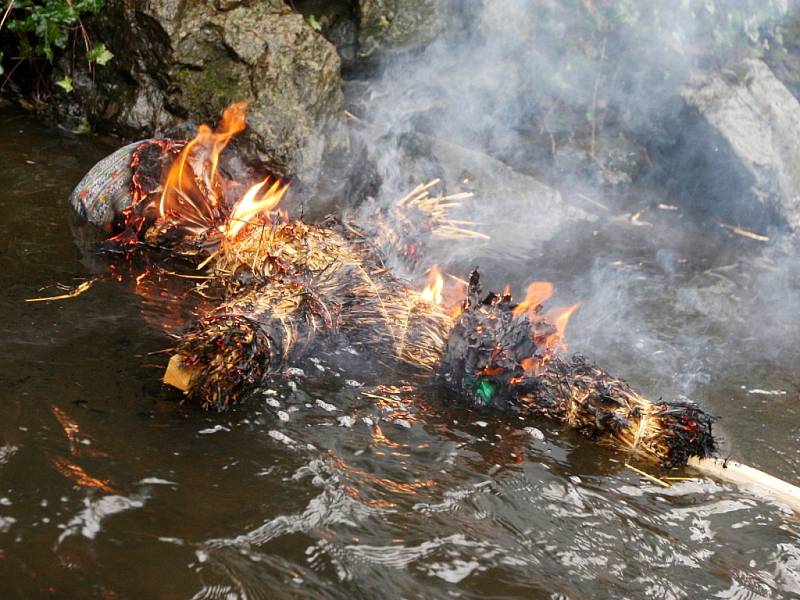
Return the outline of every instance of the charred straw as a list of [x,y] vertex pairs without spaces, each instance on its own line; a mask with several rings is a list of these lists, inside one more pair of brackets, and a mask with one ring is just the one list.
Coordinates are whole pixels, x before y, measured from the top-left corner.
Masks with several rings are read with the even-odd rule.
[[299,283],[274,277],[268,283],[246,288],[196,322],[188,332],[179,339],[175,352],[181,357],[182,366],[193,373],[187,396],[199,400],[204,408],[223,408],[245,391],[255,386],[268,376],[277,374],[285,364],[300,355],[310,342],[315,339],[317,331],[329,328],[335,316]]
[[445,311],[424,301],[419,293],[393,277],[382,264],[379,254],[356,229],[331,221],[325,228],[294,221],[288,221],[273,225],[253,224],[236,241],[221,244],[211,267],[215,274],[214,285],[222,288],[225,299],[219,307],[198,322],[176,347],[184,368],[194,373],[187,395],[200,400],[203,406],[224,407],[266,376],[274,375],[287,360],[301,358],[313,339],[322,342],[336,335],[344,335],[353,346],[366,350],[387,362],[399,360],[417,368],[430,370],[440,356],[452,319]]
[[437,371],[438,378],[457,397],[477,407],[513,410],[522,414],[554,420],[578,431],[591,438],[621,450],[632,452],[657,461],[666,467],[684,466],[690,457],[706,458],[715,455],[716,447],[712,431],[713,418],[693,404],[686,402],[651,402],[637,393],[624,381],[610,375],[580,356],[567,360],[555,357],[545,341],[550,339],[543,323],[534,315],[514,315],[515,306],[510,297],[490,293],[482,297],[477,269],[470,278],[470,289],[463,314],[456,320]]

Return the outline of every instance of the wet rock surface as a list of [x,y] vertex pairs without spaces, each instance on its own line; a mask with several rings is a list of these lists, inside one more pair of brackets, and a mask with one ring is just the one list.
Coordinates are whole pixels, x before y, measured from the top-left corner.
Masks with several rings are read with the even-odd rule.
[[800,103],[763,61],[751,59],[717,72],[697,72],[682,92],[683,108],[674,121],[665,127],[673,132],[651,146],[659,181],[669,193],[684,204],[693,203],[696,211],[732,221],[739,225],[763,230],[781,224],[796,230],[800,225],[800,145]]

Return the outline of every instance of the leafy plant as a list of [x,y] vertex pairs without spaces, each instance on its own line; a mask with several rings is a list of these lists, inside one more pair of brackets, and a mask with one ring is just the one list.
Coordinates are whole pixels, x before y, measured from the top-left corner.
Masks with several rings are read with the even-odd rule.
[[102,66],[106,65],[114,56],[106,47],[104,43],[95,43],[87,53],[87,60],[91,63],[95,63]]
[[97,14],[104,6],[106,0],[16,0],[8,24],[9,30],[18,33],[21,55],[25,58],[35,58],[43,56],[51,63],[54,58],[54,48],[64,49],[76,28],[83,35],[86,31],[81,22],[81,16],[87,14]]
[[[3,12],[6,18],[6,28],[15,34],[18,51],[18,64],[26,60],[32,62],[44,60],[52,64],[59,52],[64,50],[70,42],[80,41],[84,47],[86,59],[91,67],[95,65],[106,65],[114,56],[103,43],[92,43],[89,33],[83,23],[82,17],[96,14],[105,6],[105,0],[11,0],[5,4]],[[56,83],[68,92],[73,88],[71,78],[67,77]],[[4,72],[0,64],[0,73]]]
[[57,81],[56,80],[56,84],[68,93],[72,92],[74,88],[73,86],[73,82],[72,78],[68,76],[64,76],[61,80]]

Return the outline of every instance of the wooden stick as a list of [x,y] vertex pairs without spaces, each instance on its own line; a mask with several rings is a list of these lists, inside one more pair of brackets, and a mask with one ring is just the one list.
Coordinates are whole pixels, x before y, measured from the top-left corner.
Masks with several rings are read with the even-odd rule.
[[735,484],[743,488],[751,490],[757,495],[773,500],[786,505],[796,512],[800,513],[800,488],[787,482],[756,469],[732,460],[725,460],[717,458],[701,459],[697,457],[691,457],[688,462],[688,466],[710,477]]
[[625,466],[629,469],[657,484],[663,487],[667,488],[671,487],[671,484],[646,472],[639,469],[625,462]]
[[740,227],[731,225],[724,223],[719,223],[720,227],[728,230],[735,234],[755,240],[764,242],[769,241],[769,237],[762,235]]
[[178,354],[174,354],[170,359],[164,374],[163,379],[164,384],[172,386],[182,391],[186,392],[190,387],[191,380],[194,374],[191,370],[186,368],[182,365],[183,357]]
[[32,303],[35,302],[56,301],[70,299],[77,297],[92,287],[98,280],[96,279],[92,279],[82,283],[70,291],[64,294],[54,296],[46,297],[29,298],[24,301],[26,302]]

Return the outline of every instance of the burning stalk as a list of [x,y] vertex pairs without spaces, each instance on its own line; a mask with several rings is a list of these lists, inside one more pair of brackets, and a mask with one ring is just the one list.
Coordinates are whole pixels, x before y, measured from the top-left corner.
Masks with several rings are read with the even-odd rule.
[[222,301],[179,338],[163,380],[207,407],[223,408],[269,376],[278,374],[283,365],[302,356],[312,343],[329,341],[340,334],[385,361],[401,362],[433,375],[457,399],[477,408],[510,411],[533,418],[549,418],[621,451],[631,452],[668,467],[687,465],[736,484],[756,485],[800,511],[800,489],[743,465],[714,460],[717,450],[712,431],[713,419],[690,402],[649,402],[621,380],[580,358],[560,359],[566,322],[577,304],[557,314],[543,312],[542,304],[552,295],[552,285],[540,281],[530,285],[525,300],[515,304],[509,292],[482,294],[477,269],[469,280],[465,301],[450,311],[443,306],[443,278],[433,269],[429,286],[420,294],[391,272],[384,260],[399,255],[409,267],[419,266],[420,249],[429,236],[480,237],[447,215],[461,196],[430,196],[431,184],[419,186],[390,209],[370,207],[369,230],[334,219],[318,227],[271,214],[287,187],[269,177],[247,188],[220,169],[220,154],[232,136],[244,127],[244,106],[236,105],[227,111],[217,132],[202,127],[193,141],[149,140],[124,150],[130,161],[130,196],[120,197],[120,186],[110,188],[98,177],[112,175],[121,158],[101,162],[77,188],[70,201],[86,215],[112,191],[112,202],[125,204],[114,241],[123,248],[141,244],[169,248],[181,256],[200,256],[209,278],[200,287],[213,288]]
[[497,408],[554,420],[616,448],[635,452],[667,467],[684,466],[691,455],[705,458],[714,455],[716,448],[711,429],[713,419],[692,404],[677,402],[652,403],[638,394],[623,381],[588,363],[581,357],[565,360],[558,357],[556,352],[562,347],[563,323],[561,329],[539,314],[542,308],[540,299],[552,292],[547,286],[531,284],[526,301],[515,304],[509,294],[481,293],[479,273],[476,269],[471,276],[465,308],[453,327],[437,370],[437,376],[447,389],[473,406],[481,408]]

